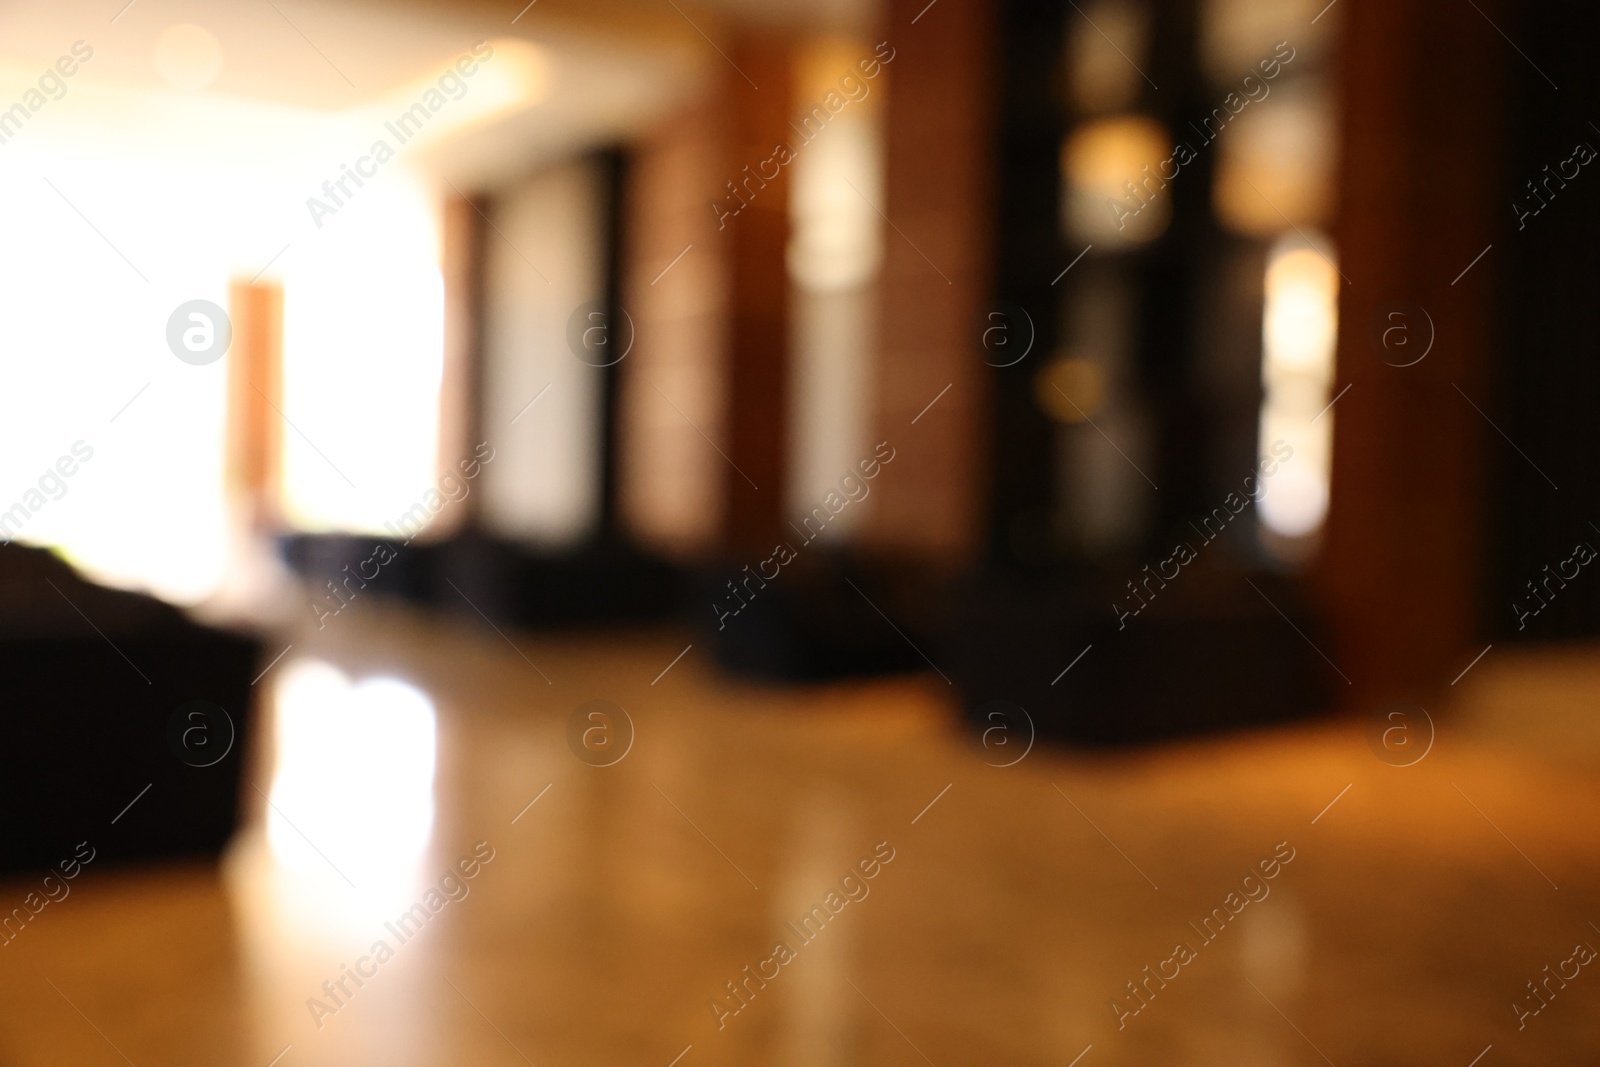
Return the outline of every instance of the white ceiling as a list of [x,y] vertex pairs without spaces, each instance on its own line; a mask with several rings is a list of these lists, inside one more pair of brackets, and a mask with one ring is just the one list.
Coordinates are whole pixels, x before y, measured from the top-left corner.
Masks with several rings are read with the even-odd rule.
[[[686,95],[712,64],[722,62],[700,32],[728,33],[717,13],[695,8],[695,25],[668,0],[627,0],[581,5],[563,0],[539,0],[517,18],[519,4],[472,2],[445,6],[437,3],[307,2],[303,0],[133,0],[25,0],[0,5],[0,112],[12,105],[77,41],[86,42],[95,52],[67,84],[128,93],[128,100],[185,97],[244,103],[333,115],[372,105],[442,72],[477,41],[516,38],[535,44],[549,63],[548,92],[537,101],[463,137],[460,144],[435,147],[426,157],[438,172],[458,183],[483,184],[522,172],[539,161],[625,138],[656,119]],[[223,64],[214,82],[195,93],[173,88],[156,69],[157,40],[168,27],[186,23],[203,26],[219,43]],[[138,122],[137,107],[120,111],[117,123]]]

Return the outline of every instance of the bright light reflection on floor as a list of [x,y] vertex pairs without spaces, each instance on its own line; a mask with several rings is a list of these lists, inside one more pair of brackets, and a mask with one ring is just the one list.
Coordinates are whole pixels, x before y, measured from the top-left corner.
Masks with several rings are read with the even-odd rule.
[[329,664],[313,660],[284,665],[278,689],[274,736],[276,759],[266,820],[271,856],[285,872],[343,884],[363,913],[392,906],[408,898],[431,836],[434,814],[433,790],[436,753],[436,718],[433,703],[416,687],[392,678],[374,677],[355,682]]

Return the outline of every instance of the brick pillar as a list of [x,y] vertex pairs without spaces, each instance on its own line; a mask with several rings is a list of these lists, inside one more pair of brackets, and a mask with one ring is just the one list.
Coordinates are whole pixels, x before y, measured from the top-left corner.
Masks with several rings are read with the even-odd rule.
[[[881,36],[895,51],[887,70],[886,201],[878,206],[887,217],[875,407],[876,440],[888,440],[897,456],[873,489],[877,504],[863,539],[875,547],[929,562],[957,565],[976,556],[982,538],[987,441],[988,384],[980,354],[982,307],[990,295],[994,124],[992,112],[992,4],[987,0],[890,0]],[[913,419],[949,385],[949,390],[912,426]]]
[[675,114],[631,147],[624,197],[625,225],[620,305],[633,325],[633,347],[621,364],[618,440],[619,511],[622,527],[639,543],[683,562],[704,558],[719,544],[726,508],[723,477],[727,462],[707,443],[707,437],[726,450],[727,262],[711,203],[724,177],[724,125],[714,89]]
[[622,366],[619,454],[620,513],[627,530],[642,542],[680,558],[696,560],[729,549],[769,549],[783,524],[788,460],[788,176],[761,177],[778,143],[791,140],[791,49],[784,39],[736,34],[722,27],[715,32],[738,67],[722,62],[710,89],[634,147],[629,163],[624,208],[627,224],[621,303],[635,324],[635,348]]

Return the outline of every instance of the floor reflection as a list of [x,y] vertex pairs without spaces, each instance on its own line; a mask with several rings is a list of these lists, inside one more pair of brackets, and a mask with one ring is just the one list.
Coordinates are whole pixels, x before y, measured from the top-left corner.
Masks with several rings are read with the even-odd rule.
[[[254,814],[222,864],[89,871],[0,956],[0,1061],[17,1065],[118,1062],[173,1064],[390,1065],[507,1064],[849,1065],[999,1063],[1092,1065],[1467,1063],[1492,1043],[1485,1065],[1600,1061],[1600,1035],[1585,1026],[1600,991],[1577,980],[1520,1032],[1509,1006],[1539,969],[1584,935],[1600,886],[1598,785],[1466,737],[1441,713],[1440,744],[1418,765],[1395,769],[1372,755],[1362,722],[1333,722],[1124,754],[1069,753],[1041,744],[1015,765],[996,769],[955,725],[942,685],[915,678],[780,691],[729,682],[693,653],[651,685],[685,643],[679,634],[591,637],[519,636],[552,680],[546,684],[509,645],[472,628],[374,609],[335,635],[290,634],[298,654],[268,675],[244,788]],[[573,709],[598,698],[626,707],[638,734],[626,759],[596,767],[568,746]],[[1296,854],[1262,891],[1252,872],[1286,839]],[[1179,938],[1203,947],[1162,985],[1143,970],[1167,966]],[[1190,929],[1219,906],[1236,912],[1209,941]],[[1126,1017],[1130,980],[1145,990],[1139,1013]]]
[[391,677],[366,677],[356,683],[335,667],[319,660],[296,660],[283,664],[275,692],[271,785],[268,793],[267,834],[274,860],[298,874],[337,874],[360,899],[377,908],[394,908],[416,888],[417,866],[429,843],[433,827],[437,724],[434,704],[419,688]]

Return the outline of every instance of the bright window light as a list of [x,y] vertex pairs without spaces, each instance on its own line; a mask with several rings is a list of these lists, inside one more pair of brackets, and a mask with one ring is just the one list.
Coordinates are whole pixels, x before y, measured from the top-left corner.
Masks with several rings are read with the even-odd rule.
[[[369,155],[380,138],[400,146],[388,124],[429,90],[456,58],[442,55],[400,88],[337,113],[220,95],[202,88],[223,59],[205,30],[170,27],[156,56],[169,89],[99,80],[93,65],[4,143],[0,191],[10,206],[0,262],[7,311],[0,321],[8,387],[0,396],[0,419],[12,444],[0,452],[0,513],[41,496],[29,491],[79,440],[93,455],[44,503],[15,514],[7,533],[21,541],[53,546],[98,580],[193,605],[214,597],[260,564],[229,501],[223,473],[229,356],[202,367],[182,363],[166,346],[167,319],[179,305],[201,298],[227,308],[230,282],[259,278],[284,289],[283,448],[283,512],[297,529],[376,532],[412,507],[436,481],[443,319],[437,203],[429,175],[455,136],[537,103],[548,92],[549,60],[537,47],[514,41],[493,41],[494,55],[392,159],[374,168]],[[365,183],[345,186],[334,211],[312,212],[308,198],[331,202],[325,184],[343,181],[368,158]],[[0,68],[0,81],[36,78],[38,71]]]
[[1264,482],[1268,490],[1259,503],[1260,521],[1269,532],[1285,540],[1268,544],[1290,559],[1302,553],[1307,538],[1321,527],[1328,509],[1333,412],[1328,406],[1337,337],[1337,299],[1340,279],[1332,255],[1332,243],[1316,233],[1303,238],[1297,233],[1281,238],[1270,254],[1266,272],[1263,320],[1263,380],[1265,395],[1261,411],[1258,452],[1266,461],[1279,441],[1294,449],[1292,457],[1279,463],[1276,472]]

